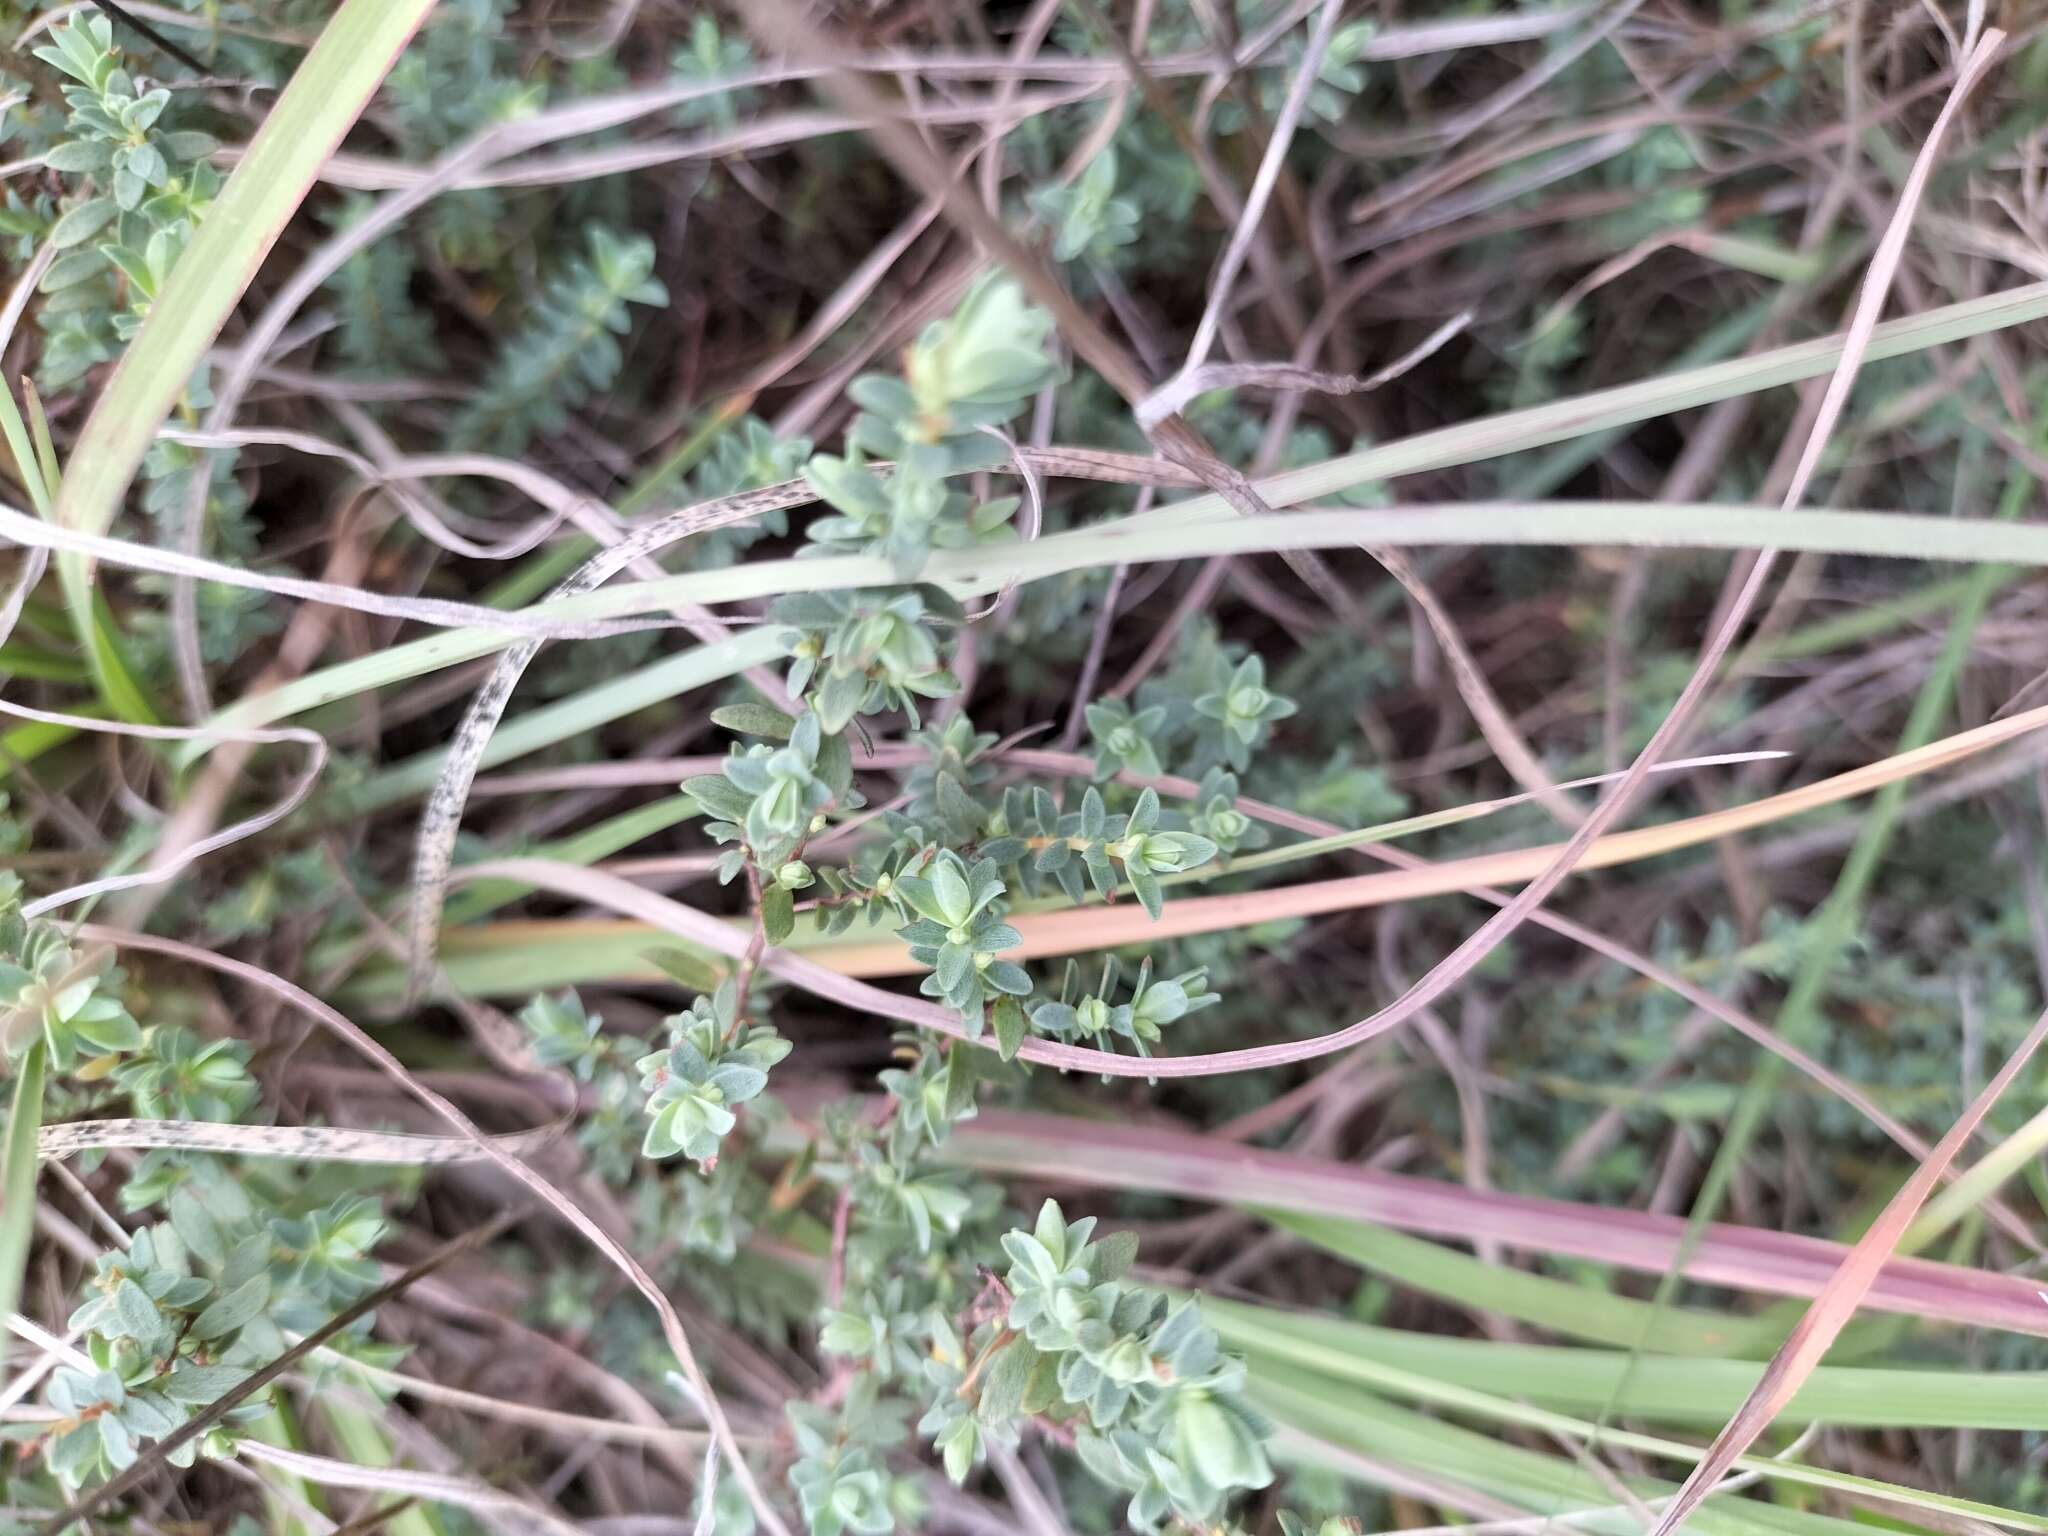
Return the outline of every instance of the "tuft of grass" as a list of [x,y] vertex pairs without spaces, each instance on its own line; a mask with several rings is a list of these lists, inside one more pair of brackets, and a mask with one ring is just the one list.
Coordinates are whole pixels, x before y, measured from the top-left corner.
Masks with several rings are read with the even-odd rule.
[[1483,1528],[1741,1536],[2044,1529],[2048,1115],[2029,1056],[2048,1032],[2042,472],[2048,264],[2031,233],[2048,41],[1966,5],[1417,11],[1360,0],[1075,7],[544,6],[532,0],[282,0],[10,16],[0,411],[0,991],[12,1107],[0,1159],[0,1310],[23,1313],[0,1373],[7,1531],[128,1523],[184,1503],[271,1530],[560,1530],[653,1517],[703,1533],[1307,1536]]

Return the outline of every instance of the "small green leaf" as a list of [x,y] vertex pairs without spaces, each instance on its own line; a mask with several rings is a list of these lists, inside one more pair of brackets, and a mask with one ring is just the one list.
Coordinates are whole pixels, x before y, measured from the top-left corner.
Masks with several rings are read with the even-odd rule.
[[68,210],[52,227],[47,238],[53,249],[64,250],[79,245],[96,234],[117,216],[119,210],[110,198],[95,197]]
[[673,1156],[683,1150],[683,1144],[673,1133],[680,1105],[669,1105],[652,1119],[644,1136],[641,1150],[643,1156],[658,1160]]
[[1272,1476],[1263,1451],[1243,1421],[1204,1391],[1189,1391],[1181,1398],[1174,1417],[1174,1431],[1180,1458],[1212,1486],[1221,1489],[1265,1486]]
[[107,1461],[115,1470],[123,1470],[134,1463],[136,1456],[135,1440],[117,1414],[103,1413],[97,1420],[99,1439]]
[[39,284],[39,291],[48,295],[87,281],[106,271],[107,260],[98,249],[86,250],[74,249],[66,252],[53,261]]
[[722,980],[722,972],[702,957],[692,952],[674,947],[664,947],[643,952],[642,958],[657,967],[686,990],[707,995],[715,991]]
[[1139,1249],[1137,1233],[1125,1230],[1108,1234],[1091,1244],[1087,1256],[1090,1275],[1094,1284],[1104,1284],[1121,1280],[1127,1275],[1135,1264]]
[[761,919],[768,943],[778,945],[786,941],[794,931],[793,892],[780,884],[771,884],[763,890],[760,906]]
[[64,174],[81,175],[96,175],[104,171],[110,163],[110,151],[106,145],[97,141],[80,140],[57,144],[44,156],[44,163],[48,169]]
[[979,1075],[976,1069],[979,1052],[955,1046],[948,1054],[946,1073],[944,1111],[949,1119],[956,1120],[967,1117],[974,1106]]
[[1003,1424],[1016,1417],[1022,1410],[1026,1390],[1039,1361],[1039,1352],[1026,1340],[1020,1337],[1004,1347],[984,1369],[977,1413],[984,1423]]
[[958,856],[950,853],[943,854],[933,867],[930,878],[933,895],[940,920],[956,925],[965,923],[971,914],[971,897],[966,877]]
[[1005,995],[997,1000],[993,1010],[993,1027],[1000,1058],[1007,1062],[1015,1058],[1026,1034],[1026,1019],[1022,1005],[1016,997]]
[[1156,875],[1147,867],[1135,861],[1125,869],[1131,888],[1150,917],[1156,922],[1160,917],[1163,909],[1162,891]]
[[256,1274],[209,1305],[193,1323],[192,1334],[203,1341],[221,1338],[237,1331],[260,1314],[269,1302],[270,1284],[267,1274]]
[[177,1403],[190,1406],[202,1406],[212,1403],[241,1383],[249,1374],[248,1370],[237,1366],[218,1364],[204,1365],[182,1360],[160,1386],[164,1395]]
[[115,1317],[120,1332],[103,1325],[103,1331],[112,1336],[147,1341],[154,1337],[162,1325],[161,1315],[146,1293],[132,1280],[124,1278],[115,1289],[113,1298]]
[[788,741],[797,722],[794,718],[767,705],[750,702],[743,702],[713,709],[710,716],[714,722],[735,733],[758,736],[778,741]]

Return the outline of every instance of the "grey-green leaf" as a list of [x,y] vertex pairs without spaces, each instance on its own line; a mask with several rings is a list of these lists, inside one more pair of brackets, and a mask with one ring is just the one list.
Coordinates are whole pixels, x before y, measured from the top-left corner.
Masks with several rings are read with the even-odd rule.
[[779,945],[786,941],[794,931],[793,893],[782,885],[770,884],[763,890],[760,909],[764,932],[769,943]]
[[788,741],[796,723],[795,719],[781,711],[760,703],[742,702],[713,709],[710,716],[714,722],[735,733],[758,736],[778,741]]
[[267,1275],[257,1274],[211,1304],[194,1321],[192,1332],[198,1339],[211,1340],[232,1334],[258,1315],[269,1302],[270,1283]]
[[53,248],[61,250],[76,246],[95,235],[117,216],[119,210],[110,197],[95,197],[70,209],[58,219],[49,232],[48,239]]

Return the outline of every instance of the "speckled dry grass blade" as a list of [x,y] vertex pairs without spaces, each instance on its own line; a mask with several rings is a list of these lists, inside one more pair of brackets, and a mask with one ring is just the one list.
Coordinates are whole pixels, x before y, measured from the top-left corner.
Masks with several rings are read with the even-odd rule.
[[[228,1122],[108,1118],[43,1125],[35,1137],[37,1157],[44,1161],[64,1159],[90,1150],[112,1148],[162,1148],[236,1156],[374,1165],[419,1167],[489,1161],[491,1149],[463,1138],[360,1130],[335,1126],[250,1125]],[[555,1141],[565,1127],[558,1126],[486,1139],[509,1155],[525,1156]]]

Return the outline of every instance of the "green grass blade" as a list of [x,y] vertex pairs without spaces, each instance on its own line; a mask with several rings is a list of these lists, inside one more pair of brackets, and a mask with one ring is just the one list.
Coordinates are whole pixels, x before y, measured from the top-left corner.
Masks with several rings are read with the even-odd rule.
[[72,657],[52,653],[37,647],[10,644],[0,644],[0,677],[15,676],[31,680],[77,684],[91,682],[91,672]]
[[[1545,453],[1533,454],[1530,462],[1501,467],[1503,493],[1516,498],[1540,498],[1554,493],[1610,449],[1626,434],[1627,426],[1615,426],[1574,439]],[[1718,323],[1684,349],[1674,361],[1674,367],[1687,370],[1724,361],[1750,342],[1760,331],[1772,312],[1772,302],[1760,299]]]
[[2037,1113],[1957,1177],[1954,1182],[1931,1199],[1897,1246],[1902,1255],[1920,1252],[1989,1198],[2007,1179],[2029,1167],[2038,1166],[2044,1151],[2048,1151],[2048,1109]]
[[[1694,1428],[1717,1428],[1755,1385],[1764,1362],[1644,1354],[1624,1386],[1619,1384],[1630,1358],[1624,1350],[1526,1344],[1426,1334],[1204,1297],[1205,1314],[1235,1347],[1279,1353],[1326,1374],[1360,1380],[1382,1371],[1404,1372],[1454,1390],[1474,1391],[1576,1414],[1596,1412],[1616,1393],[1617,1410],[1623,1417]],[[2048,1428],[2048,1372],[1866,1366],[1822,1366],[1787,1411],[1786,1423],[1817,1420],[1845,1427],[2036,1431]],[[1322,1350],[1320,1361],[1300,1352]]]
[[[1841,356],[1844,338],[1837,334],[1771,350],[1432,431],[1289,472],[1262,483],[1261,490],[1270,506],[1291,506],[1376,481],[1467,464],[1636,423],[1729,398],[1806,380],[1830,372]],[[2021,325],[2048,316],[2048,283],[2032,283],[1981,298],[1944,306],[1877,326],[1865,355],[1867,363],[1914,353],[1949,342]],[[1152,516],[1199,509],[1213,514],[1228,511],[1221,498],[1205,495]]]
[[[1388,509],[1325,508],[1283,512],[1249,521],[1196,515],[1161,523],[1149,512],[1009,546],[935,553],[921,569],[921,579],[966,600],[1007,586],[1109,565],[1169,562],[1196,557],[1359,546],[1620,546],[1662,549],[1741,550],[1770,546],[1795,551],[1943,562],[1999,562],[2048,567],[2048,528],[1983,519],[1881,511],[1784,512],[1760,506],[1613,501],[1506,502],[1439,503]],[[613,585],[519,609],[521,616],[539,620],[613,619],[656,613],[682,605],[755,601],[787,594],[888,586],[898,580],[893,566],[880,556],[832,556],[764,561]],[[522,638],[518,633],[461,627],[418,643],[426,670],[506,648]],[[374,674],[384,681],[415,674],[395,669]]]
[[153,302],[147,322],[115,369],[78,438],[57,502],[58,521],[96,534],[107,529],[155,434],[285,226],[415,30],[432,8],[433,0],[344,0],[277,100]]
[[[677,653],[627,675],[527,713],[495,733],[482,765],[492,766],[569,739],[637,711],[775,659],[782,654],[779,628],[770,626],[738,633],[723,641]],[[380,772],[358,786],[316,802],[324,816],[347,818],[390,806],[425,793],[437,776],[446,749],[433,749]]]
[[32,432],[37,463],[46,494],[53,500],[62,478],[61,465],[49,427],[47,416],[32,378],[24,376],[22,380],[24,399]]
[[[32,1236],[39,1164],[37,1142],[42,1120],[45,1046],[39,1037],[24,1054],[18,1070],[8,1124],[4,1164],[0,1170],[0,1286],[0,1315],[11,1314],[17,1309]],[[0,1362],[4,1362],[8,1335],[0,1330]]]
[[[317,1405],[319,1414],[334,1434],[350,1460],[364,1467],[388,1467],[396,1465],[398,1460],[390,1440],[380,1423],[354,1391],[323,1394]],[[447,1527],[438,1508],[430,1504],[404,1508],[382,1525],[393,1536],[447,1536]]]
[[[576,865],[589,865],[698,814],[695,802],[680,794],[628,810],[569,837],[536,845],[527,856]],[[464,887],[447,902],[445,921],[452,925],[476,919],[530,893],[531,887],[511,881],[485,881]]]
[[[1273,1326],[1279,1316],[1264,1309],[1204,1300],[1204,1313],[1228,1346],[1248,1352],[1254,1383],[1271,1376],[1312,1392],[1319,1377],[1333,1394],[1348,1402],[1358,1386],[1424,1402],[1445,1409],[1546,1432],[1572,1440],[1603,1442],[1683,1464],[1695,1463],[1704,1453],[1700,1447],[1638,1433],[1597,1428],[1592,1422],[1499,1395],[1501,1391],[1528,1392],[1541,1373],[1538,1366],[1519,1376],[1504,1368],[1501,1348],[1488,1341],[1460,1341],[1406,1335],[1414,1346],[1471,1345],[1475,1371],[1500,1391],[1481,1390],[1422,1371],[1382,1363],[1353,1348],[1358,1328],[1319,1317],[1298,1336]],[[1861,1494],[1940,1514],[1990,1522],[2016,1530],[2048,1533],[2048,1517],[1836,1472],[1828,1468],[1747,1455],[1735,1463],[1743,1471],[1761,1473],[1775,1481]],[[1796,1400],[1787,1421],[1823,1417]],[[1618,1376],[1627,1366],[1627,1356],[1612,1354],[1610,1370]],[[1675,1361],[1681,1372],[1693,1373],[1707,1361]],[[1603,1354],[1608,1352],[1538,1351],[1549,1354]],[[1727,1362],[1736,1371],[1753,1369],[1744,1362]],[[1742,1504],[1745,1513],[1759,1506]]]
[[[79,590],[82,607],[74,608],[76,629],[86,653],[88,678],[94,683],[102,703],[117,717],[133,723],[159,724],[125,652],[114,617],[101,594]],[[24,379],[33,420],[33,432],[9,390],[0,389],[0,429],[35,512],[46,521],[56,520],[61,485],[45,417],[31,385]]]
[[53,513],[53,494],[41,466],[41,460],[17,403],[10,390],[0,387],[0,435],[4,438],[17,473],[30,500],[32,510],[47,521]]
[[[1452,504],[1408,511],[1310,511],[1246,520],[1160,525],[1143,515],[999,550],[939,553],[926,566],[924,578],[964,599],[992,593],[1011,581],[1027,581],[1107,565],[1184,559],[1196,556],[1359,545],[1613,545],[1734,550],[1764,547],[1943,561],[2001,560],[2048,567],[2048,527],[2009,528],[1989,521],[1874,512],[1779,513],[1755,508],[1619,503]],[[889,585],[896,579],[888,562],[871,556],[767,561],[614,586],[520,610],[529,617],[561,619],[613,618],[699,604],[770,598],[788,593]],[[214,729],[247,729],[504,649],[519,636],[460,627],[314,673],[218,712],[207,724]],[[780,654],[772,624],[753,633],[767,636],[733,672]]]
[[[158,429],[313,182],[432,5],[434,0],[344,0],[276,102],[150,307],[150,316],[108,380],[75,443],[67,472],[54,500],[53,521],[94,535],[107,531]],[[78,554],[63,554],[57,563],[68,606],[110,703],[130,718],[123,679],[102,669],[118,662],[118,648],[103,644],[92,600],[89,562]]]
[[[707,950],[697,950],[681,939],[629,924],[598,924],[599,930],[547,935],[520,933],[516,942],[507,943],[497,924],[474,928],[449,926],[444,932],[437,962],[449,985],[464,996],[479,998],[519,998],[535,992],[600,983],[625,985],[664,982],[664,972],[645,958],[652,948],[675,948],[697,954],[709,964],[725,963]],[[372,957],[337,991],[336,1000],[349,1007],[371,1007],[395,1001],[405,990],[404,967],[384,958]]]
[[[1490,1494],[1535,1514],[1561,1516],[1582,1511],[1598,1512],[1570,1522],[1571,1528],[1613,1536],[1641,1536],[1642,1524],[1633,1511],[1619,1508],[1615,1491],[1591,1473],[1560,1456],[1542,1454],[1422,1414],[1300,1366],[1265,1358],[1255,1363],[1248,1388],[1253,1403],[1281,1423],[1377,1460],[1439,1476]],[[1866,1526],[1751,1500],[1722,1500],[1703,1507],[1693,1522],[1702,1536],[1869,1536]],[[1638,1497],[1653,1499],[1674,1494],[1677,1485],[1658,1479],[1630,1477],[1623,1480]]]
[[[1906,786],[1893,783],[1882,788],[1874,798],[1835,883],[1809,923],[1809,940],[1776,1019],[1778,1031],[1793,1043],[1809,1049],[1819,1044],[1824,1027],[1820,1011],[1905,806]],[[1897,751],[1910,751],[1934,739],[1949,711],[1979,623],[2010,570],[1988,562],[1972,573],[1956,604],[1942,650],[1920,686],[1899,737]],[[1687,1249],[1717,1216],[1753,1140],[1778,1097],[1785,1071],[1784,1059],[1771,1054],[1757,1064],[1731,1115],[1688,1216]],[[2013,463],[1992,525],[2011,523],[2020,517],[2034,493],[2035,477],[2023,464]],[[1659,1285],[1654,1304],[1668,1306],[1684,1271],[1683,1254]],[[2037,450],[2048,441],[2038,429],[2033,435]]]
[[[77,728],[43,722],[31,722],[0,733],[0,763],[8,767],[28,763],[78,734]],[[95,705],[72,711],[89,717],[99,711]],[[5,774],[0,772],[0,781],[4,781]]]
[[112,611],[102,592],[95,588],[84,593],[87,616],[85,637],[89,669],[101,698],[115,716],[131,723],[153,725],[162,723],[136,674]]
[[[1841,337],[1826,338],[1426,433],[1276,477],[1259,486],[1270,505],[1289,506],[1380,479],[1489,459],[1825,373],[1840,355]],[[286,687],[222,711],[209,723],[229,728],[259,725],[503,649],[514,637],[453,629],[309,675]],[[2048,316],[2048,282],[1933,310],[1878,327],[1868,357],[1895,357]],[[526,612],[568,615],[665,607],[687,590],[691,602],[793,591],[794,572],[761,585],[759,564],[713,574],[708,586],[691,577],[611,589]],[[1078,565],[1122,563],[1134,557],[1127,541],[1154,528],[1168,533],[1161,557],[1192,554],[1177,529],[1232,516],[1220,499],[1202,495],[1118,524],[1113,536],[1099,539]],[[1693,522],[1701,536],[1719,531],[1716,547],[1847,547],[1847,525],[1774,518],[1767,529],[1736,528],[1724,520],[1731,509],[1715,506]],[[1563,506],[1534,508],[1545,536],[1535,540],[1533,524],[1521,535],[1536,542],[1630,542],[1631,532],[1610,508],[1569,514],[1582,520],[1568,528]],[[1017,549],[949,558],[984,577],[971,591],[991,591],[1011,574],[1049,575],[1074,565],[1025,572],[1025,562],[1056,541],[1042,540]],[[1974,532],[1947,519],[1928,519],[1927,541],[1910,552],[1932,558],[2017,558],[2003,546],[1989,555],[1959,549],[1954,541]],[[1492,511],[1481,511],[1467,529],[1438,524],[1433,542],[1498,543],[1510,538]],[[1879,517],[1856,532],[1882,541],[1896,555],[1903,520]],[[1274,535],[1264,518],[1221,536],[1258,544]],[[876,567],[837,578],[857,582],[893,581]],[[831,561],[805,561],[802,575],[816,582]],[[1658,540],[1676,537],[1667,508]],[[1343,537],[1354,542],[1366,525],[1352,522]],[[1384,542],[1416,542],[1386,538],[1376,523],[1371,536]],[[948,574],[942,555],[933,575]],[[1070,560],[1079,552],[1060,544]]]
[[1571,1337],[1624,1346],[1645,1335],[1655,1341],[1645,1347],[1669,1354],[1765,1358],[1781,1341],[1790,1322],[1672,1309],[1660,1315],[1647,1302],[1487,1263],[1447,1247],[1367,1222],[1255,1208],[1261,1219],[1405,1287],[1466,1307],[1516,1319]]

